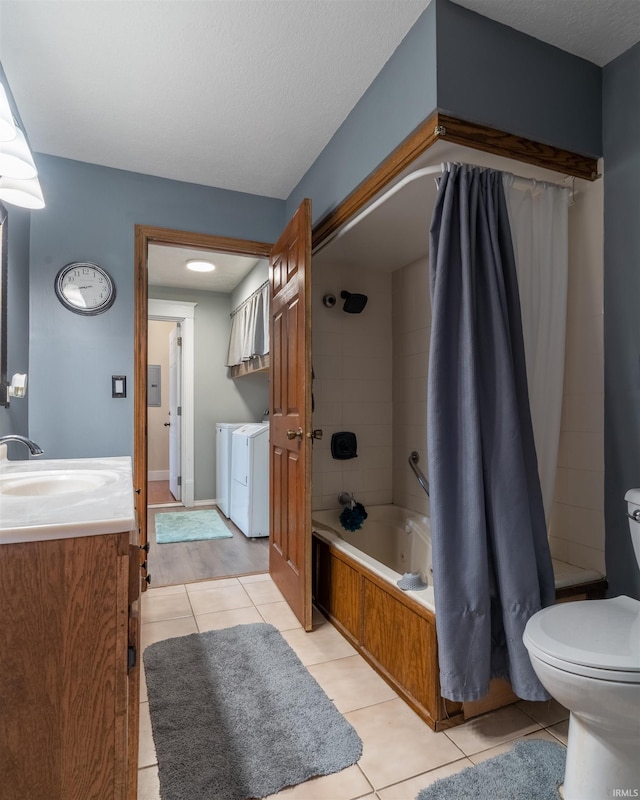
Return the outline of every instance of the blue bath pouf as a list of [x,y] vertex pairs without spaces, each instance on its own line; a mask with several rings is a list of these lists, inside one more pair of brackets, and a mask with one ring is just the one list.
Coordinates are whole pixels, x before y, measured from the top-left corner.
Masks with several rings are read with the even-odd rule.
[[347,531],[355,531],[361,528],[368,515],[364,507],[361,503],[355,503],[354,508],[345,507],[339,518],[341,524]]

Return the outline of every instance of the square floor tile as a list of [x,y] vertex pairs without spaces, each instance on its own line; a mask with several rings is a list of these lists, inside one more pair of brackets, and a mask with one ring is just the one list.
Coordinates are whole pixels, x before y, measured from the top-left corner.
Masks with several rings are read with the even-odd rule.
[[195,618],[200,632],[211,630],[217,630],[243,624],[262,623],[263,620],[256,608],[252,606],[250,607],[240,608],[200,615]]
[[470,720],[460,726],[448,729],[445,733],[466,755],[471,755],[525,735],[542,727],[514,705],[510,705]]
[[486,760],[510,751],[517,741],[523,741],[531,739],[543,739],[547,741],[552,741],[557,743],[556,739],[543,728],[532,733],[489,749],[468,757],[474,764],[478,764]]
[[239,581],[243,585],[251,583],[267,581],[273,581],[269,573],[255,573],[257,574],[246,575],[237,577]]
[[348,657],[309,666],[309,670],[329,697],[343,714],[353,710],[395,699],[398,695],[364,660],[361,656],[356,654]]
[[197,592],[213,588],[223,588],[231,586],[238,586],[239,582],[237,578],[234,577],[230,578],[223,578],[208,580],[197,581],[186,584],[186,590],[190,593]]
[[306,666],[356,655],[356,651],[349,643],[333,626],[325,624],[317,627],[309,633],[300,628],[284,631],[282,635],[296,653],[302,663]]
[[401,699],[397,699],[348,713],[344,717],[353,725],[363,742],[364,750],[359,766],[375,789],[383,788],[460,759],[464,756],[449,738],[440,733],[435,733]]
[[147,589],[142,595],[143,599],[146,597],[152,597],[164,595],[186,593],[186,588],[184,584],[177,584],[175,585],[161,586]]
[[188,594],[183,591],[182,593],[164,594],[149,596],[149,591],[142,597],[141,618],[143,622],[151,622],[190,616],[192,615],[192,610]]
[[547,701],[538,702],[526,701],[520,701],[515,705],[525,713],[545,728],[569,718],[569,711],[560,704],[554,698]]
[[189,592],[189,594],[194,613],[196,615],[228,610],[251,606],[253,605],[251,600],[248,595],[239,583],[234,586],[228,586],[217,588],[211,588],[200,591]]
[[356,764],[337,773],[312,779],[303,783],[282,790],[276,794],[270,796],[267,800],[274,798],[285,800],[334,800],[354,800],[354,798],[361,798],[365,795],[375,796],[370,794],[372,787]]
[[160,795],[158,772],[157,766],[154,766],[138,770],[138,789],[137,800],[161,800]]
[[166,639],[186,635],[197,632],[194,616],[166,620],[141,624],[141,649],[144,653],[144,649],[151,644]]
[[285,599],[273,581],[261,581],[242,585],[243,587],[255,605],[259,605],[278,602],[281,602]]
[[155,747],[153,740],[150,716],[149,711],[149,704],[146,702],[140,704],[139,746],[139,751],[138,764],[139,768],[151,766],[157,764],[157,759]]
[[437,780],[448,777],[474,764],[468,758],[463,758],[446,765],[435,769],[389,787],[378,791],[378,797],[382,800],[413,800],[418,794],[418,793],[432,784]]
[[566,746],[568,741],[569,719],[564,721],[556,724],[547,728],[548,732],[551,734],[563,744]]
[[286,602],[282,601],[257,606],[258,610],[265,621],[273,626],[280,631],[301,627],[300,623]]

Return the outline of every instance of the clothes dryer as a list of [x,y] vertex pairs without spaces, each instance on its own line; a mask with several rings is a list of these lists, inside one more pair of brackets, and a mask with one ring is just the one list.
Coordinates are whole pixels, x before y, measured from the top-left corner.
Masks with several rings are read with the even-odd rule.
[[232,431],[231,500],[230,517],[239,529],[249,538],[269,536],[269,423],[256,423],[244,425]]

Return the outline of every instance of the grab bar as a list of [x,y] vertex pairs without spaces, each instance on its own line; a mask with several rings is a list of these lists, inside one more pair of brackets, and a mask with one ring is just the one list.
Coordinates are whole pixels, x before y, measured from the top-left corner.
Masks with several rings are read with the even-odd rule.
[[430,490],[428,481],[420,469],[417,465],[420,459],[418,451],[412,451],[408,459],[409,464],[416,476],[418,481],[428,496],[430,496]]

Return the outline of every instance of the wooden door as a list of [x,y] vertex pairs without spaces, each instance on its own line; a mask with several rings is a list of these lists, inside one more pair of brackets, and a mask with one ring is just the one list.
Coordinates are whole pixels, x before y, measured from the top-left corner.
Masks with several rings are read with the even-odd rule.
[[270,343],[271,372],[270,393],[270,553],[269,568],[273,579],[304,628],[311,630],[311,318],[311,203],[305,198],[270,253],[271,314]]

